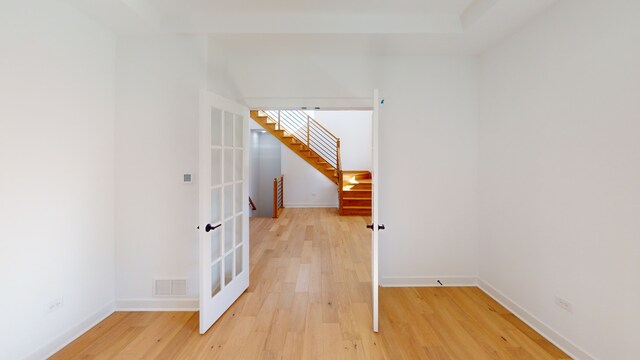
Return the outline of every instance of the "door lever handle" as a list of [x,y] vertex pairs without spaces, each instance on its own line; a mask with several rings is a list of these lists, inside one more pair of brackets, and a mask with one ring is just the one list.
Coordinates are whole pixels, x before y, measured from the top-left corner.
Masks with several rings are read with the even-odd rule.
[[378,230],[385,230],[385,226],[384,224],[380,224],[379,226],[378,224]]
[[222,225],[220,224],[219,224],[215,226],[211,226],[211,224],[207,224],[204,231],[209,232],[216,229]]
[[367,228],[372,230],[373,232],[374,228],[374,224],[373,223],[371,224],[367,224],[366,226]]

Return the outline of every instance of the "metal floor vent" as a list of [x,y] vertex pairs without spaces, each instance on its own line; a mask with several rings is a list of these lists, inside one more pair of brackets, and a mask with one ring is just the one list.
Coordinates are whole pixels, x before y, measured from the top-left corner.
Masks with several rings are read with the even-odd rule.
[[187,296],[187,279],[155,279],[154,282],[154,287],[153,292],[154,296]]

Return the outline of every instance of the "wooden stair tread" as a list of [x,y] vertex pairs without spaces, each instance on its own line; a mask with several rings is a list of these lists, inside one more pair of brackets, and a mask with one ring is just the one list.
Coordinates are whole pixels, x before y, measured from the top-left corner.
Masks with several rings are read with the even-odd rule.
[[343,195],[343,200],[353,200],[357,201],[370,200],[373,198],[369,197],[344,197]]
[[359,209],[366,210],[370,210],[371,208],[371,206],[343,206],[343,209],[357,210]]

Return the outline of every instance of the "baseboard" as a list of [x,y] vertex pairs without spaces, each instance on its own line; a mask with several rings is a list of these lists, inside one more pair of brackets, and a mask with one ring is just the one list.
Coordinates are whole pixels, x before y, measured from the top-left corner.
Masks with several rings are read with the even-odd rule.
[[533,315],[513,301],[508,297],[483,280],[478,279],[478,287],[520,319],[552,343],[576,360],[595,360],[595,357],[591,355],[557,332]]
[[114,312],[114,303],[110,303],[85,319],[81,321],[64,333],[32,353],[24,359],[40,360],[48,358],[85,333]]
[[466,277],[462,276],[458,277],[447,276],[439,277],[421,277],[417,276],[395,277],[391,276],[389,277],[381,277],[380,282],[380,286],[385,287],[431,287],[446,286],[450,287],[455,286],[455,287],[468,286],[477,286],[477,277]]
[[338,204],[334,203],[326,204],[303,204],[297,203],[289,204],[285,203],[284,205],[285,209],[288,208],[338,208]]
[[198,311],[199,306],[199,302],[197,298],[152,298],[148,299],[120,299],[116,301],[116,311]]

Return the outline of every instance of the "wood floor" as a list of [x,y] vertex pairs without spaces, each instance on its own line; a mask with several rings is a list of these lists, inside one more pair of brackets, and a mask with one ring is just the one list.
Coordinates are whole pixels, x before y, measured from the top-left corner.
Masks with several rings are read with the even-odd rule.
[[256,218],[251,219],[251,286],[205,335],[198,335],[198,314],[193,312],[116,312],[56,354],[53,359],[117,358],[122,359],[434,359],[569,359],[566,355],[531,329],[477,288],[380,288],[380,334],[371,332],[370,265],[370,234],[365,227],[368,217],[339,217],[336,209],[285,209],[280,219]]

